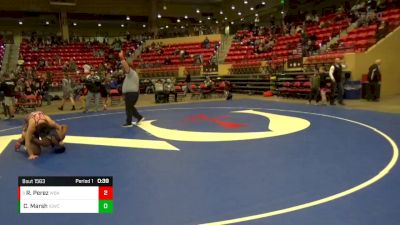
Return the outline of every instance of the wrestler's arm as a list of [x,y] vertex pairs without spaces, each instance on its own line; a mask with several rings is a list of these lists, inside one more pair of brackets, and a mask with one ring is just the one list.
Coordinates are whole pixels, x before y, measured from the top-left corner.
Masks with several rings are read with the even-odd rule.
[[35,131],[35,122],[32,118],[30,121],[29,119],[28,125],[25,136],[25,146],[27,150],[29,156],[28,158],[29,160],[33,160],[37,158],[38,156],[39,155],[35,155],[32,148],[33,143],[32,142],[32,138]]
[[54,120],[49,117],[50,116],[45,115],[45,118],[49,125],[54,128],[57,129],[61,129],[61,126],[54,121]]

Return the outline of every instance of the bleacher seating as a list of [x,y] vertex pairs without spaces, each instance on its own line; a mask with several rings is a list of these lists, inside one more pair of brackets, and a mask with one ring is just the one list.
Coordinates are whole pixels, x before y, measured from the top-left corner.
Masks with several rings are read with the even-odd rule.
[[93,53],[94,50],[105,49],[109,46],[100,44],[98,45],[91,45],[89,50],[84,43],[75,43],[66,45],[51,47],[40,48],[36,51],[33,51],[30,46],[26,41],[22,41],[20,48],[20,52],[22,55],[25,63],[24,64],[25,67],[33,67],[38,64],[38,60],[42,58],[47,61],[53,61],[56,55],[61,58],[61,63],[56,65],[52,65],[46,66],[40,69],[41,71],[58,72],[62,71],[64,63],[72,59],[75,61],[78,69],[83,70],[82,66],[85,64],[90,64],[96,68],[105,61],[105,57],[95,57]]
[[167,66],[155,68],[150,68],[140,69],[139,73],[141,78],[153,78],[172,77],[176,77],[178,76],[179,68],[177,65],[173,65],[171,66]]
[[376,34],[378,26],[376,24],[365,27],[363,27],[352,30],[348,35],[344,36],[339,39],[339,43],[341,43],[339,49],[350,51],[350,52],[355,51],[360,51],[360,52],[364,51],[376,43]]
[[344,59],[344,54],[342,53],[333,52],[329,52],[327,53],[321,54],[319,55],[311,56],[307,58],[306,64],[332,64],[336,58]]
[[[140,56],[143,61],[143,63],[148,64],[160,63],[163,64],[165,59],[168,57],[171,59],[172,65],[194,65],[194,58],[190,56],[199,55],[203,55],[203,62],[208,62],[214,53],[214,49],[216,42],[210,42],[210,48],[203,48],[201,43],[196,43],[176,44],[165,46],[161,46],[163,53],[161,54],[157,53],[154,49],[150,52],[146,53],[142,53]],[[179,54],[174,56],[175,51],[179,49],[187,51],[189,55],[189,57],[181,61]]]
[[387,10],[381,13],[379,16],[381,20],[387,22],[391,30],[392,30],[400,25],[400,9],[389,9],[391,10]]
[[[330,39],[336,36],[343,30],[347,28],[350,24],[350,19],[342,19],[342,20],[335,22],[328,27],[324,28],[320,28],[320,24],[312,26],[310,26],[306,28],[306,32],[309,36],[314,35],[317,37],[316,44],[318,45],[322,45],[330,41]],[[331,18],[330,14],[327,16],[323,18]],[[327,21],[323,19],[319,22]],[[337,16],[336,14],[332,14],[332,15]]]

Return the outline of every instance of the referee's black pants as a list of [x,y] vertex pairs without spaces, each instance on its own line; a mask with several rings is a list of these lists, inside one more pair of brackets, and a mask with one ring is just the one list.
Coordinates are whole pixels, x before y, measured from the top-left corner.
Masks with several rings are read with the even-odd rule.
[[132,117],[134,117],[138,120],[142,119],[143,118],[139,113],[135,107],[135,105],[138,99],[139,95],[139,93],[137,92],[128,92],[124,94],[125,103],[126,113],[126,122],[127,124],[131,124],[132,122]]

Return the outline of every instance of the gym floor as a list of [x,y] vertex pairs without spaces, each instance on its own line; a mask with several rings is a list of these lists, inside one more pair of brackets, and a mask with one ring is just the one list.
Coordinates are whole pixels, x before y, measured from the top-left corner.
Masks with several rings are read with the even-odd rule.
[[[45,151],[37,161],[28,161],[25,154],[13,150],[13,141],[0,154],[0,218],[7,224],[39,224],[43,225],[98,224],[182,225],[199,224],[239,224],[305,225],[320,224],[373,225],[377,224],[394,225],[400,221],[398,190],[400,183],[400,172],[397,164],[400,138],[400,112],[398,103],[393,104],[398,98],[383,100],[378,103],[347,101],[346,107],[305,105],[304,101],[275,99],[265,101],[258,97],[236,95],[233,101],[216,100],[154,105],[151,96],[141,96],[140,111],[147,119],[142,125],[129,128],[121,128],[125,115],[121,108],[98,113],[72,114],[67,111],[53,117],[63,123],[70,125],[70,137],[66,139],[67,152],[60,154],[53,154]],[[112,214],[19,214],[17,210],[17,176],[114,176],[114,210]],[[0,137],[19,133],[22,123],[21,119],[0,122]],[[44,106],[48,113],[53,106]],[[141,140],[130,145],[129,140]],[[107,140],[99,144],[98,139]]]

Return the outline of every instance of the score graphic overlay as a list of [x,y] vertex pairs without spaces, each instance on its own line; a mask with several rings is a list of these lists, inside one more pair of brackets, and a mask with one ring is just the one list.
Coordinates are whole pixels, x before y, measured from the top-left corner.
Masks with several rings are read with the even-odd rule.
[[18,177],[18,207],[19,213],[113,213],[113,177]]

